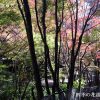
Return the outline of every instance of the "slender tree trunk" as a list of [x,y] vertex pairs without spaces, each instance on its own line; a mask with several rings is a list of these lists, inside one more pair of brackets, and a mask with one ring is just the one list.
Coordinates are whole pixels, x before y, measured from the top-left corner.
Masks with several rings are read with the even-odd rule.
[[82,61],[80,61],[80,65],[79,76],[79,84],[78,89],[80,93],[81,84],[81,82],[82,70],[81,72],[82,66]]
[[70,99],[72,92],[73,85],[74,75],[75,63],[74,58],[71,62],[71,66],[69,70],[69,75],[67,88],[67,100],[71,100]]
[[45,77],[46,89],[49,96],[50,94],[50,92],[49,87],[47,74],[48,74],[47,68],[48,66],[48,61],[47,56],[48,58],[47,53],[47,46],[46,33],[46,25],[45,20],[47,7],[47,3],[46,0],[43,0],[42,3],[43,3],[43,7],[42,18],[42,26],[44,39],[44,48],[45,62]]
[[[27,0],[23,0],[24,11],[25,13],[24,21],[27,34],[27,37],[29,45],[30,54],[31,56],[33,69],[34,73],[34,77],[37,91],[37,100],[41,100],[43,97],[43,90],[42,89],[40,76],[39,67],[37,63],[37,60],[35,52],[34,40],[33,39],[32,24],[30,10],[28,3],[28,1]],[[23,18],[23,13],[21,8],[19,8],[21,12]],[[16,1],[19,2],[18,0]]]
[[58,69],[59,71],[58,66],[58,31],[59,33],[58,28],[59,28],[58,25],[58,0],[55,0],[55,27],[56,25],[55,32],[55,69],[54,78],[53,82],[54,80],[53,89],[53,95],[54,93],[53,99],[55,100],[55,93],[56,89],[58,89],[57,83],[57,79]]

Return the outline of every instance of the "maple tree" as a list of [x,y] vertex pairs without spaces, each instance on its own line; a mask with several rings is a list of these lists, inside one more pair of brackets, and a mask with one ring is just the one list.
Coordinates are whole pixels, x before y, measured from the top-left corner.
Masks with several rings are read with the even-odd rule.
[[[70,100],[70,97],[72,89],[74,77],[74,71],[76,63],[76,60],[80,50],[82,43],[82,38],[85,33],[93,27],[100,23],[96,23],[96,25],[89,27],[88,28],[88,24],[92,21],[91,20],[97,9],[99,0],[96,0],[94,3],[93,1],[91,6],[88,5],[88,3],[81,1],[80,2],[76,0],[77,1],[72,1],[74,0],[68,2],[67,5],[69,8],[69,10],[67,10],[67,15],[64,16],[63,13],[64,9],[64,3],[62,3],[62,17],[58,17],[58,1],[56,0],[54,2],[54,12],[55,36],[55,40],[54,45],[55,43],[55,49],[54,53],[55,57],[54,56],[55,60],[54,65],[55,63],[54,69],[52,69],[51,61],[50,60],[49,49],[47,44],[46,35],[47,31],[46,20],[47,4],[46,0],[43,0],[42,3],[42,8],[41,19],[41,23],[40,20],[39,13],[37,4],[38,4],[37,0],[35,0],[35,9],[37,24],[42,40],[44,44],[45,66],[45,75],[46,89],[48,94],[50,94],[48,82],[47,75],[47,65],[49,65],[50,71],[52,73],[52,77],[54,82],[53,87],[53,94],[55,93],[56,89],[60,94],[59,81],[59,45],[58,46],[59,38],[59,34],[60,34],[61,43],[62,41],[67,42],[65,41],[69,39],[62,40],[62,39],[67,37],[68,34],[69,36],[68,31],[71,35],[70,34],[71,42],[71,50],[70,55],[71,53],[70,59],[70,63],[69,68],[70,66],[69,72],[69,76],[67,88],[68,90],[67,94]],[[24,8],[26,19],[24,18],[24,14],[21,8],[20,7],[20,2],[18,2],[20,11],[23,17],[26,28],[27,35],[29,43],[31,56],[33,60],[33,67],[37,73],[35,73],[35,78],[38,95],[38,99],[40,99],[40,97],[43,97],[43,93],[42,91],[40,79],[38,66],[37,61],[35,55],[34,39],[30,38],[35,34],[32,34],[31,12],[30,11],[27,1],[23,1],[24,5],[25,5]],[[58,33],[60,32],[61,25],[65,23],[66,25],[62,27],[62,31],[64,32]],[[85,11],[87,7],[87,9],[89,10]],[[55,95],[53,97],[55,100]],[[36,78],[38,75],[38,81],[37,78]],[[35,59],[33,57],[34,55]],[[37,66],[37,68],[34,67]],[[67,16],[68,18],[65,17]],[[59,21],[60,18],[60,23]],[[31,33],[30,35],[28,34]],[[64,47],[66,44],[65,42],[65,44]],[[67,19],[69,20],[66,20]],[[30,36],[31,34],[31,37]]]
[[[59,100],[70,100],[72,94],[73,88],[78,88],[79,92],[81,87],[84,83],[84,79],[82,79],[84,74],[84,70],[88,70],[87,66],[91,64],[92,59],[94,59],[94,55],[93,52],[99,49],[99,38],[95,37],[98,35],[98,29],[100,26],[100,20],[98,17],[97,13],[99,2],[99,0],[91,1],[91,2],[83,0],[49,0],[51,1],[43,0],[17,0],[18,7],[20,12],[22,16],[22,20],[19,15],[19,12],[12,8],[13,12],[6,11],[7,13],[3,12],[1,17],[6,15],[6,22],[5,19],[1,20],[0,18],[0,24],[3,26],[0,26],[0,46],[2,49],[0,53],[14,60],[15,66],[17,65],[16,70],[14,75],[16,79],[14,81],[19,81],[14,85],[18,85],[15,89],[15,97],[24,100],[27,96],[31,94],[31,98],[35,100],[41,100],[47,98],[54,100],[58,99],[57,98],[58,96]],[[65,83],[65,78],[69,79],[67,83]],[[20,23],[15,20],[21,20]],[[96,81],[98,81],[98,77],[96,76]],[[74,74],[78,71],[78,75]],[[51,79],[49,81],[48,75]],[[11,16],[17,16],[14,18]],[[98,76],[98,74],[96,71],[96,75]],[[7,20],[10,19],[8,22]],[[23,23],[22,21],[23,18]],[[62,68],[62,73],[61,71]],[[17,75],[16,73],[17,70]],[[62,76],[62,81],[61,79]]]

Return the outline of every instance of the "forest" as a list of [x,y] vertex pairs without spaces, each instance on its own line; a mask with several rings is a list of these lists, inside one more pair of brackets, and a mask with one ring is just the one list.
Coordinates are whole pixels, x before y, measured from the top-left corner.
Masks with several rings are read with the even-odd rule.
[[100,0],[0,0],[0,100],[100,100]]

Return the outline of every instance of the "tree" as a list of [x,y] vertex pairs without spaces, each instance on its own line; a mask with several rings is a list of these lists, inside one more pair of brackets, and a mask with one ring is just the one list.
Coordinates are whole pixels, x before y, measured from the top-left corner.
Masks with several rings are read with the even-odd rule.
[[[69,27],[70,27],[71,41],[72,44],[70,52],[69,63],[69,75],[67,88],[67,92],[66,94],[67,100],[71,100],[70,99],[72,92],[74,77],[74,73],[77,60],[81,47],[82,43],[82,39],[85,33],[93,27],[88,27],[89,22],[90,22],[94,15],[97,9],[99,0],[97,0],[94,2],[93,2],[91,6],[88,6],[86,3],[75,0],[77,1],[70,0],[66,3],[66,2],[62,0],[56,0],[51,2],[55,5],[53,5],[54,13],[54,28],[55,30],[53,31],[55,36],[54,41],[54,48],[55,46],[54,53],[54,65],[51,63],[50,52],[47,40],[47,26],[46,22],[48,7],[47,2],[46,0],[42,0],[38,2],[39,1],[35,0],[35,5],[36,21],[41,37],[44,47],[44,65],[45,75],[46,90],[48,95],[52,94],[51,93],[49,88],[48,77],[47,79],[48,72],[47,68],[48,69],[52,75],[53,83],[52,96],[53,94],[53,100],[55,100],[55,92],[58,92],[59,96],[59,98],[61,98],[62,92],[59,86],[59,66],[60,68],[61,43],[64,36],[67,36],[66,32],[64,32],[67,28],[67,27],[64,28],[62,25],[64,24],[64,20],[68,23],[65,25]],[[32,61],[32,65],[33,69],[35,82],[37,93],[37,97],[36,99],[40,100],[44,97],[43,93],[43,89],[41,83],[40,71],[37,59],[35,46],[34,43],[34,35],[32,25],[32,15],[31,11],[32,12],[28,3],[28,0],[17,0],[18,6],[21,14],[24,21],[27,37],[28,40],[30,53]],[[68,8],[67,13],[68,18],[68,22],[67,22],[65,17],[64,12],[65,2],[66,4]],[[60,2],[61,4],[60,15],[59,12],[59,6]],[[39,13],[39,5],[41,5],[41,13]],[[64,30],[62,31],[66,34],[62,34],[61,29]],[[86,13],[85,10],[87,7],[88,7],[88,9]],[[83,3],[85,4],[83,6],[82,2]],[[82,13],[79,12],[83,11],[82,12]],[[85,6],[86,8],[84,8]],[[66,42],[65,40],[64,42]],[[66,43],[65,44],[66,46]]]
[[[70,59],[69,70],[69,79],[67,87],[68,91],[68,96],[69,94],[68,98],[69,96],[68,100],[70,100],[73,83],[74,77],[74,72],[77,59],[78,56],[80,51],[81,51],[82,39],[84,35],[86,32],[87,31],[91,29],[91,26],[93,29],[92,25],[89,25],[88,27],[88,25],[91,21],[98,7],[98,3],[99,1],[97,0],[90,5],[92,6],[89,6],[86,2],[82,1],[75,0],[77,1],[75,2],[74,2],[70,0],[69,3],[70,1],[70,5],[74,5],[69,9],[69,16],[71,16],[66,18],[69,19],[65,22],[66,24],[65,28],[65,32],[63,32],[63,33],[67,34],[63,36],[68,36],[66,35],[72,34],[70,35],[71,41],[71,46],[72,44],[70,54],[71,55]],[[87,12],[84,12],[86,8],[88,9]]]

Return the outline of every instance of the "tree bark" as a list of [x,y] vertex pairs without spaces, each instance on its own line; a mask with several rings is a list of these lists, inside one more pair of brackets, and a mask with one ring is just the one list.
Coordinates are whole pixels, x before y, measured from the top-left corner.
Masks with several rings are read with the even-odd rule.
[[[26,13],[25,14],[24,16],[23,15],[21,16],[24,17],[24,21],[25,26],[27,35],[27,37],[29,45],[30,54],[31,56],[33,69],[35,82],[37,91],[37,100],[41,100],[43,97],[43,90],[42,89],[40,76],[39,67],[37,61],[36,54],[35,53],[35,49],[33,37],[32,26],[31,16],[30,9],[28,3],[28,1],[27,0],[23,0],[23,4],[22,4],[24,7],[24,13],[21,11],[23,10],[19,8],[21,13],[22,14]],[[17,2],[19,2],[18,0]]]

